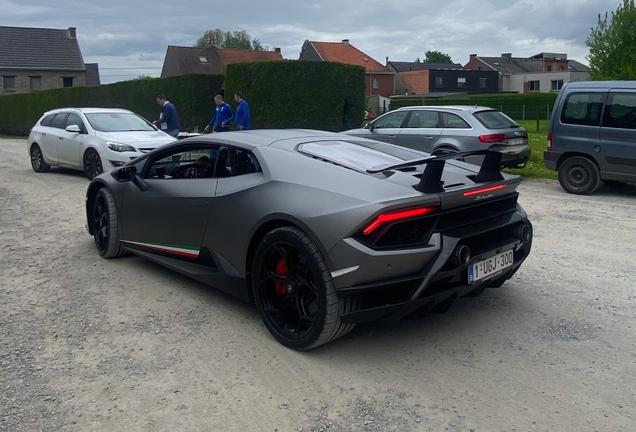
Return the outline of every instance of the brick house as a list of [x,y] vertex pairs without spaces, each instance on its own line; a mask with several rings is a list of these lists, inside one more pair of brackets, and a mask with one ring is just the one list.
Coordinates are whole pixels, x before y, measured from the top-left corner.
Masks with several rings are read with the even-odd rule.
[[299,60],[328,61],[360,66],[366,68],[366,95],[379,95],[384,97],[388,97],[394,94],[395,88],[395,73],[349,43],[349,39],[345,39],[341,42],[325,42],[305,41],[302,48]]
[[0,26],[0,94],[13,93],[20,93],[72,86],[100,85],[98,64],[85,64],[79,46],[76,33],[76,28],[72,27],[65,30],[55,29],[31,28]]
[[197,73],[218,74],[225,74],[227,66],[232,63],[247,62],[274,61],[282,61],[283,59],[280,48],[275,48],[274,51],[258,51],[233,49],[207,48],[172,46],[168,47],[162,70],[161,77],[167,77],[180,75]]
[[499,85],[501,91],[506,92],[526,93],[533,92],[558,92],[565,83],[575,81],[585,81],[589,79],[589,74],[586,66],[576,61],[567,59],[567,53],[548,53],[544,52],[527,58],[513,57],[511,53],[505,53],[498,57],[485,57],[471,54],[468,63],[464,65],[464,69],[497,71],[499,75]]

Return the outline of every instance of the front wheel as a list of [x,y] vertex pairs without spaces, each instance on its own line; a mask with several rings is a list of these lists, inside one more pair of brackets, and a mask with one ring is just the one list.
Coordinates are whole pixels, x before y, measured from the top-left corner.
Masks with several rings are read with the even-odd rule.
[[84,155],[83,165],[86,177],[91,180],[95,177],[103,172],[103,167],[101,159],[99,155],[95,150],[91,148],[86,151]]
[[339,299],[336,294],[334,283],[324,258],[314,242],[301,230],[295,227],[283,227],[272,231],[263,238],[256,251],[253,266],[252,278],[253,296],[265,326],[276,339],[286,347],[298,350],[304,350],[316,347],[343,336],[353,329],[355,324],[341,324],[340,319],[342,314],[352,312],[358,309],[359,300],[355,298]]
[[105,258],[110,258],[123,255],[124,251],[121,247],[119,239],[118,213],[112,193],[107,188],[101,188],[97,193],[94,199],[92,209],[92,221],[88,222],[92,224],[92,230],[96,248],[100,255]]
[[600,172],[596,164],[592,160],[579,156],[575,156],[567,159],[559,166],[558,175],[559,182],[563,189],[569,193],[583,195],[591,194],[599,188],[601,181]]
[[44,159],[43,154],[39,145],[34,143],[31,148],[30,152],[30,156],[32,168],[35,172],[42,173],[50,171],[51,166],[46,163]]

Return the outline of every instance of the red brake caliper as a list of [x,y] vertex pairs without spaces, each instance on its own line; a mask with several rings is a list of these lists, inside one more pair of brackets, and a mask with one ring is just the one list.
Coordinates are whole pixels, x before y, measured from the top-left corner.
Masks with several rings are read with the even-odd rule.
[[[288,270],[284,259],[281,259],[277,265],[276,270],[276,275],[283,277],[288,275]],[[286,294],[286,288],[285,284],[280,282],[275,282],[276,295],[282,296]]]

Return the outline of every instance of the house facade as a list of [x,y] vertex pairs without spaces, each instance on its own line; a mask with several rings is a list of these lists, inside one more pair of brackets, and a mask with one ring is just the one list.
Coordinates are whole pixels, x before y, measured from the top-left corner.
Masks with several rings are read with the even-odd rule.
[[282,61],[283,59],[280,48],[275,48],[274,51],[257,51],[247,50],[211,48],[183,47],[179,46],[168,46],[161,74],[162,78],[166,77],[197,73],[214,74],[225,74],[227,66],[232,63],[247,62],[274,61]]
[[54,29],[13,27],[0,26],[0,94],[28,92],[74,86],[95,85],[100,83],[98,64],[85,64],[81,52],[77,38],[76,28],[72,27],[65,30]]
[[567,54],[561,53],[541,53],[527,58],[513,57],[511,53],[505,53],[498,57],[485,57],[471,54],[468,62],[464,67],[469,70],[494,71],[498,72],[499,86],[500,90],[504,92],[520,93],[541,92],[554,92],[560,90],[565,83],[576,81],[585,81],[589,79],[589,74],[586,66],[578,62],[567,59]]
[[306,41],[303,45],[299,59],[313,61],[328,61],[342,63],[364,67],[366,71],[366,95],[376,95],[388,97],[394,94],[395,90],[395,72],[390,70],[363,52],[351,45],[348,39],[345,39],[340,42],[326,42]]

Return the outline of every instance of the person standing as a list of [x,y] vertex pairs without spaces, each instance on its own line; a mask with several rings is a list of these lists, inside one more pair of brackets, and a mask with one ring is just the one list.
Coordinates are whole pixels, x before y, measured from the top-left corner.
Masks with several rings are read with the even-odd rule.
[[214,98],[215,103],[217,106],[215,110],[215,114],[212,118],[209,124],[205,127],[204,131],[207,132],[211,131],[216,132],[225,132],[229,131],[229,124],[233,117],[232,109],[231,109],[230,105],[225,102],[223,96],[218,93]]
[[159,94],[156,99],[159,106],[161,106],[161,113],[159,119],[153,122],[162,131],[174,137],[178,136],[180,127],[180,123],[176,109],[176,108],[173,104],[166,100],[166,96],[162,94]]
[[237,107],[235,119],[236,129],[239,130],[248,130],[250,127],[250,109],[248,104],[241,92],[236,92],[234,98],[238,105]]

